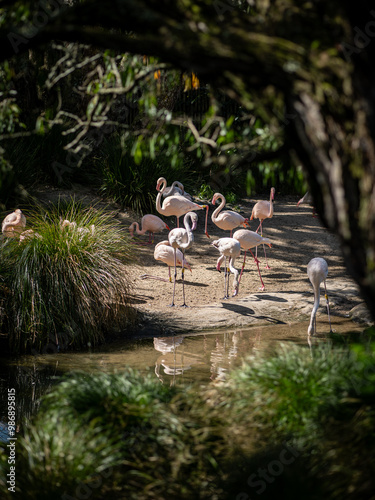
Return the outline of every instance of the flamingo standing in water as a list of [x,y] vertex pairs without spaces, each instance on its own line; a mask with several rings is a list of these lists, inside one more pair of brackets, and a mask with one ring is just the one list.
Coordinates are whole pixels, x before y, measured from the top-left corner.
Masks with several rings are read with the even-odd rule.
[[245,265],[247,249],[252,255],[257,266],[260,279],[261,283],[261,290],[263,291],[265,287],[262,279],[259,267],[259,260],[254,255],[250,248],[255,247],[261,244],[266,244],[271,248],[271,242],[268,238],[264,238],[256,232],[245,229],[240,229],[233,234],[233,238],[239,241],[241,246],[244,250],[244,259],[239,279],[239,283],[240,282]]
[[227,257],[229,257],[229,269],[234,275],[233,288],[234,286],[233,297],[238,294],[239,286],[239,282],[238,278],[239,272],[234,266],[234,262],[236,258],[240,255],[241,249],[240,242],[233,238],[224,237],[217,240],[213,241],[212,246],[218,249],[221,255],[217,261],[216,269],[221,273],[221,264],[224,258],[225,260],[224,287],[224,300],[229,298],[228,292],[229,288],[229,274],[227,271]]
[[[192,245],[194,240],[193,231],[196,227],[198,218],[197,214],[193,212],[188,212],[184,218],[184,223],[185,229],[181,228],[176,228],[171,231],[168,236],[169,243],[173,247],[174,251],[174,270],[175,268],[174,279],[173,294],[171,306],[174,306],[175,286],[176,285],[177,271],[176,267],[177,263],[177,249],[181,249],[183,257],[186,249],[189,249]],[[183,302],[182,307],[187,307],[185,300],[184,281],[184,268],[182,265],[182,275],[183,297]],[[192,227],[190,227],[189,222],[189,217],[192,223]]]
[[[154,251],[154,259],[165,263],[168,267],[169,275],[169,279],[164,278],[156,276],[145,274],[141,276],[141,279],[156,279],[162,281],[172,281],[171,276],[170,268],[174,265],[174,248],[172,248],[168,240],[163,240],[156,245]],[[185,260],[183,254],[178,248],[176,251],[176,260],[177,266],[189,269],[192,273],[189,263]]]
[[165,216],[170,216],[175,215],[177,218],[177,227],[179,227],[179,217],[185,214],[190,211],[206,209],[205,230],[205,234],[209,237],[207,230],[208,205],[200,205],[189,200],[180,195],[175,195],[167,197],[161,206],[161,198],[163,193],[166,188],[167,182],[165,178],[162,177],[158,179],[156,188],[159,192],[156,199],[156,210],[161,214]]
[[222,211],[226,203],[226,199],[223,195],[219,193],[215,193],[212,199],[212,204],[215,205],[217,199],[221,200],[220,206],[216,208],[211,217],[213,223],[221,229],[226,230],[230,230],[230,237],[232,237],[232,230],[240,225],[244,226],[248,225],[248,219],[243,217],[239,213],[232,211],[228,210]]
[[23,231],[26,226],[26,218],[20,209],[16,209],[13,213],[7,215],[2,222],[2,233],[7,237],[15,237],[19,238],[20,235]]
[[308,329],[308,335],[314,335],[316,332],[316,313],[318,309],[320,300],[320,285],[322,281],[324,283],[325,295],[327,305],[327,309],[330,327],[330,332],[332,331],[331,324],[329,306],[329,302],[326,287],[326,280],[328,273],[328,267],[327,262],[322,258],[318,257],[313,259],[308,263],[307,270],[307,274],[312,285],[314,290],[314,304]]
[[[148,244],[153,243],[154,239],[154,234],[162,231],[165,229],[170,230],[166,223],[165,223],[158,217],[151,214],[147,214],[142,217],[141,223],[142,229],[140,230],[138,222],[134,222],[130,225],[129,230],[131,237],[133,237],[135,227],[137,235],[142,235],[149,231],[149,239]],[[150,240],[152,235],[152,241]]]
[[[261,236],[263,236],[263,225],[262,227],[263,221],[267,218],[272,218],[273,214],[273,202],[275,193],[275,189],[276,188],[272,187],[270,193],[270,200],[268,201],[262,200],[258,202],[254,205],[250,219],[251,221],[255,218],[259,219],[260,223],[256,231],[257,233],[261,228]],[[266,262],[266,269],[270,269],[267,259],[266,252],[264,245],[263,246]],[[257,247],[256,249],[256,258],[257,256]]]

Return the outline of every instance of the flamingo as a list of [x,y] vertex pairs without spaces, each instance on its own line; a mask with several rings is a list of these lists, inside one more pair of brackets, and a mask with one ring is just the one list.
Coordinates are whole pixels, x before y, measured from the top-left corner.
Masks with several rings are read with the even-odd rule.
[[215,205],[217,199],[221,200],[220,206],[216,208],[211,217],[213,223],[221,229],[226,230],[230,230],[230,237],[232,237],[232,230],[240,225],[244,226],[248,225],[248,219],[243,217],[238,213],[230,210],[222,211],[226,203],[226,199],[223,195],[219,193],[215,193],[212,199],[212,204]]
[[7,237],[18,237],[23,231],[26,226],[26,218],[20,209],[16,209],[13,213],[7,215],[4,219],[2,223],[2,233]]
[[[177,272],[176,268],[177,262],[177,249],[181,249],[184,258],[185,249],[189,249],[192,245],[194,240],[193,232],[192,231],[196,229],[198,217],[196,213],[192,212],[188,212],[184,218],[184,223],[185,229],[181,228],[176,228],[171,231],[168,236],[169,243],[173,247],[174,251],[174,270],[175,268],[174,279],[173,294],[171,306],[174,306],[175,287],[176,283]],[[182,265],[182,274],[183,296],[183,302],[182,307],[187,307],[185,300],[184,281],[184,268]],[[189,222],[189,217],[192,223],[192,227],[190,227]]]
[[166,188],[163,193],[163,198],[166,198],[173,195],[180,195],[186,198],[191,201],[192,200],[192,196],[188,193],[184,191],[184,187],[183,184],[178,181],[174,181],[170,187],[166,187]]
[[239,282],[238,278],[239,272],[234,266],[234,262],[236,258],[240,255],[241,249],[240,243],[236,239],[228,237],[224,237],[219,239],[212,242],[212,246],[218,249],[221,255],[217,261],[216,269],[220,272],[221,263],[225,257],[224,291],[224,299],[228,299],[229,279],[229,274],[227,278],[227,257],[229,257],[229,269],[234,275],[233,288],[234,286],[233,297],[238,294],[239,286]]
[[[268,201],[261,200],[254,205],[250,219],[252,221],[255,217],[259,219],[260,223],[256,231],[257,233],[261,228],[261,236],[263,236],[262,232],[264,227],[262,226],[263,222],[266,218],[272,218],[273,214],[273,202],[275,193],[275,189],[276,188],[272,187],[270,193],[270,200]],[[267,259],[266,252],[264,245],[263,246],[266,262],[266,269],[270,269]],[[257,256],[257,247],[256,249],[256,258]]]
[[326,280],[328,273],[328,265],[324,258],[316,257],[311,260],[308,264],[307,269],[307,274],[312,285],[314,290],[314,304],[308,329],[308,336],[316,334],[316,313],[319,306],[320,298],[320,285],[322,281],[324,283],[325,295],[327,305],[327,309],[330,327],[330,332],[332,331],[331,324],[329,306],[329,302],[326,287]]
[[62,221],[61,222],[61,228],[64,229],[65,227],[70,228],[77,231],[77,233],[81,235],[80,240],[82,240],[83,236],[86,234],[91,234],[92,237],[95,233],[95,226],[94,224],[90,225],[90,228],[77,226],[77,223],[74,221],[70,221],[66,219]]
[[[170,267],[174,266],[174,249],[170,245],[169,240],[163,240],[155,246],[154,253],[154,259],[163,262],[168,265],[169,276],[169,280],[161,277],[145,274],[141,276],[141,279],[156,279],[162,281],[172,281],[171,276]],[[176,252],[177,266],[189,269],[192,273],[189,263],[185,260],[181,251],[177,248]]]
[[[311,195],[308,190],[303,197],[297,202],[297,206],[299,206],[301,204],[312,204],[312,199]],[[313,206],[312,216],[315,217],[316,217],[315,212],[315,207]]]
[[[151,214],[147,214],[142,217],[141,223],[142,229],[140,230],[138,222],[134,222],[130,225],[129,230],[132,239],[134,232],[135,227],[137,235],[142,235],[149,231],[149,239],[148,244],[152,244],[154,240],[154,234],[164,230],[165,229],[170,230],[166,223],[165,223],[158,217]],[[152,241],[150,240],[152,235]]]
[[244,255],[244,259],[239,279],[240,283],[245,264],[246,258],[246,253],[248,249],[252,255],[257,266],[260,279],[261,283],[261,290],[263,291],[265,287],[262,279],[259,267],[259,260],[254,255],[251,250],[252,247],[256,247],[261,244],[266,244],[271,248],[271,243],[268,238],[264,238],[256,232],[245,229],[240,229],[233,234],[233,238],[240,242],[241,248],[243,248],[245,252]]
[[163,193],[166,188],[167,182],[165,178],[162,177],[158,179],[156,188],[159,192],[156,199],[156,210],[161,214],[165,216],[170,216],[175,215],[177,218],[177,227],[179,227],[179,217],[185,214],[190,211],[206,209],[205,232],[206,236],[209,237],[207,230],[208,205],[200,205],[189,200],[179,195],[168,196],[164,201],[162,206],[161,203],[161,197]]
[[23,241],[28,240],[26,241],[30,240],[35,237],[39,239],[42,239],[42,236],[38,233],[31,229],[24,231],[20,234],[20,243]]

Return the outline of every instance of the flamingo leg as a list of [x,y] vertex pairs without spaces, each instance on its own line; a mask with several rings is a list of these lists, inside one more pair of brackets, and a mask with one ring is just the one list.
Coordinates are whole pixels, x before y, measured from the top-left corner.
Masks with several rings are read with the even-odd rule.
[[176,248],[174,248],[174,282],[173,291],[172,302],[170,305],[171,307],[175,306],[174,301],[175,294],[175,290],[177,274],[177,255]]
[[171,277],[171,273],[170,266],[168,266],[169,276],[169,282],[173,281],[172,280]]
[[265,246],[263,243],[264,254],[265,254],[266,265],[266,269],[271,269],[269,265],[268,264],[266,253]]
[[257,266],[260,279],[261,283],[261,288],[260,286],[261,291],[263,291],[265,287],[265,286],[262,279],[259,266],[259,260],[254,256],[253,252],[249,249],[249,250],[251,253]]
[[227,258],[225,255],[225,260],[224,277],[224,299],[226,299],[228,298],[227,287]]
[[206,209],[205,225],[205,233],[208,238],[210,238],[209,234],[208,236],[207,226],[208,214],[209,210],[209,206],[207,204]]
[[330,333],[332,333],[331,319],[330,318],[329,301],[328,296],[326,288],[326,283],[324,279],[324,281],[325,295],[327,307],[328,318],[329,320],[330,329]]
[[[262,221],[260,221],[260,223],[256,231],[254,232],[258,233],[258,232],[261,227],[261,234],[262,232]],[[256,261],[257,259],[257,253],[258,245],[256,248]]]
[[[189,307],[186,305],[185,298],[184,281],[184,267],[182,263],[182,280],[183,296],[183,303],[181,307]],[[184,261],[184,256],[185,252],[184,249],[182,250],[183,256],[182,262]]]
[[246,256],[247,250],[245,250],[244,257],[243,265],[242,266],[240,275],[239,279],[239,283],[240,283],[243,271],[245,266]]

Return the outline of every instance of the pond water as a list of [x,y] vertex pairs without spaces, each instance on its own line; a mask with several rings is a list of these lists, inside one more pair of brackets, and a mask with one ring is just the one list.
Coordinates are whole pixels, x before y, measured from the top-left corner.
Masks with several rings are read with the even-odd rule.
[[[91,372],[96,370],[107,371],[120,371],[126,367],[131,367],[150,374],[163,384],[182,386],[195,383],[206,384],[213,380],[225,378],[230,370],[241,364],[244,358],[260,352],[264,354],[270,353],[281,343],[292,343],[311,349],[316,345],[326,340],[329,329],[328,319],[320,317],[318,321],[318,334],[308,342],[307,333],[308,322],[302,322],[295,324],[231,329],[162,337],[135,339],[123,339],[87,352],[69,352],[24,356],[10,360],[0,360],[0,441],[7,433],[1,423],[6,421],[6,396],[9,388],[16,388],[17,414],[27,418],[38,408],[41,396],[66,373],[77,370]],[[332,317],[332,327],[334,332],[342,334],[350,332],[360,332],[364,329],[346,318]]]

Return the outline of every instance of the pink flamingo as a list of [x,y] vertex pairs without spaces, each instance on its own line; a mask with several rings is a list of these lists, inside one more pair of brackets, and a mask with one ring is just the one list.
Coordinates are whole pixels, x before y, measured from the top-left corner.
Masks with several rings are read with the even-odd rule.
[[[266,218],[272,218],[273,214],[273,202],[275,193],[275,189],[276,188],[272,187],[270,193],[270,200],[268,201],[261,200],[254,205],[250,219],[251,221],[255,218],[259,219],[260,223],[256,231],[257,233],[259,230],[261,227],[261,236],[263,236],[262,232],[264,227],[262,226],[263,222]],[[264,245],[263,246],[266,262],[266,269],[270,269],[267,259],[266,252]],[[257,247],[256,249],[256,258],[257,256]]]
[[7,215],[2,222],[2,233],[7,237],[15,237],[19,238],[20,235],[23,231],[26,226],[26,218],[20,209],[16,209],[14,212]]
[[[170,230],[166,223],[162,221],[159,217],[151,214],[147,214],[142,217],[141,223],[142,230],[140,230],[138,222],[134,222],[129,226],[129,231],[132,238],[134,234],[134,227],[136,230],[137,235],[142,235],[149,231],[149,239],[148,244],[153,243],[154,239],[154,234],[162,231],[165,229]],[[150,240],[152,235],[152,241]]]
[[234,286],[233,297],[238,294],[239,286],[239,282],[238,278],[239,272],[234,266],[234,262],[236,258],[240,255],[241,249],[240,242],[233,238],[224,237],[219,239],[212,242],[212,246],[218,249],[221,255],[217,261],[216,269],[221,273],[221,264],[224,258],[225,260],[224,287],[224,300],[229,298],[228,292],[229,286],[229,275],[227,265],[227,257],[229,257],[229,269],[234,275],[233,288]]
[[205,229],[205,233],[208,238],[209,236],[207,231],[208,205],[200,205],[184,198],[183,196],[177,195],[170,196],[165,199],[161,207],[161,198],[163,193],[166,188],[167,182],[165,178],[162,177],[158,179],[156,188],[159,192],[156,199],[156,210],[161,214],[165,216],[170,216],[175,215],[177,218],[177,227],[179,227],[179,217],[185,214],[190,211],[206,209]]
[[311,314],[310,323],[308,329],[308,335],[314,335],[316,332],[316,313],[318,309],[320,300],[320,285],[322,281],[324,283],[325,295],[328,315],[330,327],[330,332],[332,332],[329,307],[329,302],[326,287],[326,280],[328,273],[328,263],[322,258],[318,257],[313,259],[308,263],[307,270],[307,274],[311,283],[313,287],[314,293],[314,304],[313,309]]
[[221,229],[226,230],[230,230],[230,237],[232,237],[232,230],[240,225],[244,226],[248,225],[248,219],[243,217],[238,213],[230,210],[222,211],[226,203],[225,197],[219,193],[215,193],[212,199],[212,204],[215,205],[217,199],[221,200],[220,206],[216,208],[211,217],[213,223]]
[[[141,279],[156,279],[161,281],[172,282],[170,269],[174,264],[174,249],[170,245],[169,240],[163,240],[155,246],[154,253],[154,259],[162,262],[167,264],[169,273],[169,279],[164,278],[156,276],[145,274],[141,276]],[[185,260],[183,254],[178,248],[176,251],[176,264],[181,267],[186,268],[191,272],[191,268],[189,263]]]
[[233,236],[234,239],[238,240],[242,248],[245,250],[244,255],[244,259],[239,279],[240,283],[245,264],[247,250],[249,250],[258,268],[259,278],[260,276],[261,285],[260,289],[263,291],[265,287],[262,279],[259,267],[259,260],[254,255],[250,248],[256,247],[261,244],[267,244],[271,249],[271,243],[269,239],[263,237],[257,233],[249,230],[244,229],[240,229],[235,232]]
[[[181,228],[176,228],[171,231],[168,236],[169,243],[173,247],[174,251],[174,269],[175,267],[174,279],[173,294],[171,306],[174,306],[175,287],[176,283],[177,273],[176,267],[177,261],[176,253],[177,249],[181,249],[184,258],[185,249],[189,249],[192,245],[194,240],[193,232],[192,231],[196,229],[198,217],[196,213],[192,212],[188,212],[184,218],[184,223],[185,229]],[[185,300],[184,281],[184,268],[182,265],[182,274],[183,296],[183,302],[182,307],[187,307]],[[189,217],[192,223],[192,227],[190,227],[189,222]]]

